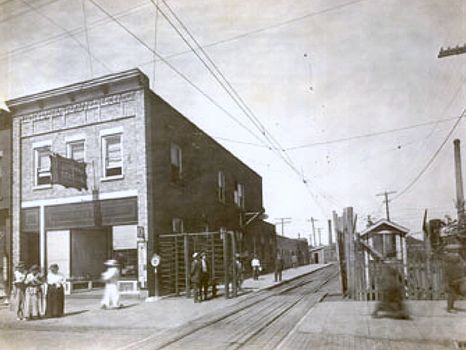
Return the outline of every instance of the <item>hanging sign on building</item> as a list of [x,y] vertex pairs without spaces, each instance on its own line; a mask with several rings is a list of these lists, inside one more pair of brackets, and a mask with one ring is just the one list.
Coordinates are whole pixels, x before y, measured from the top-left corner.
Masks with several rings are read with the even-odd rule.
[[79,190],[87,189],[87,184],[86,163],[77,161],[61,156],[57,154],[50,154],[51,166],[52,184],[59,184],[65,187],[70,187],[75,188]]

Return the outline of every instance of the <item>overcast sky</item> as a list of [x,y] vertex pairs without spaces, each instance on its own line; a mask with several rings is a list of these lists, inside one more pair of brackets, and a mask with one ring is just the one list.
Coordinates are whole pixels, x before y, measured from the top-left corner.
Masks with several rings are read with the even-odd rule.
[[[279,217],[292,217],[292,223],[285,226],[285,236],[309,236],[311,228],[309,217],[315,217],[325,233],[333,209],[340,213],[345,206],[354,206],[360,228],[369,213],[378,219],[385,215],[382,198],[375,195],[384,191],[398,191],[390,205],[391,218],[414,232],[420,231],[424,207],[432,218],[454,213],[455,192],[452,141],[465,135],[465,121],[461,121],[442,150],[424,173],[420,173],[445,139],[466,105],[466,55],[437,59],[439,48],[466,43],[466,2],[459,0],[247,0],[168,0],[168,5],[205,50],[259,122],[252,122],[218,83],[149,0],[0,0],[0,98],[9,99],[107,74],[137,67],[146,73],[151,80],[151,86],[158,94],[262,176],[265,209],[272,223]],[[216,106],[163,62],[154,62],[154,54],[140,42],[156,51],[222,108]],[[173,16],[162,0],[157,0],[161,10],[173,20]],[[264,129],[275,147],[272,151],[262,133]],[[102,9],[116,18],[110,18]]]

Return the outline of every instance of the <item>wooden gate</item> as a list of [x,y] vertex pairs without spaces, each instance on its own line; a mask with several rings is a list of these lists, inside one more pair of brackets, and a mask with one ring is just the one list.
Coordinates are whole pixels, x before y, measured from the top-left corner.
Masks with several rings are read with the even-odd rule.
[[400,261],[380,261],[370,260],[367,264],[363,263],[356,267],[356,274],[357,280],[356,287],[355,299],[360,300],[381,300],[383,292],[384,279],[384,267],[389,266],[397,270],[403,286],[405,290],[405,295],[408,299],[421,300],[428,300],[443,299],[446,297],[443,268],[443,261],[437,258],[420,260],[409,260],[406,267]]
[[[186,233],[159,235],[159,254],[161,257],[161,263],[159,268],[160,278],[160,290],[163,295],[172,294],[178,295],[185,294],[188,298],[190,295],[190,267],[192,260],[192,256],[194,252],[205,252],[210,266],[210,281],[220,285],[225,279],[225,261],[232,258],[228,248],[231,244],[231,236],[225,232],[204,232],[200,233]],[[228,242],[223,242],[225,238]]]

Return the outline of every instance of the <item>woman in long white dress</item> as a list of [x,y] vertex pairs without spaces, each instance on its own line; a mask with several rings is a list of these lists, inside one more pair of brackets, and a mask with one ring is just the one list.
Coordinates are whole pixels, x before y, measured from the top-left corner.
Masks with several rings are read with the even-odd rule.
[[121,307],[120,300],[119,302],[120,297],[118,288],[119,272],[119,266],[117,261],[113,259],[108,260],[104,263],[107,267],[107,269],[102,275],[102,280],[106,283],[103,298],[101,302],[101,308],[106,309],[117,308]]

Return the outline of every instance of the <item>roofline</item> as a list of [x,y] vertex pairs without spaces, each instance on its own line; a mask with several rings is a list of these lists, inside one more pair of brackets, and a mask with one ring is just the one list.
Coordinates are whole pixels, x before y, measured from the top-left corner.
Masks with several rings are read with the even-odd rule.
[[16,98],[6,101],[7,105],[12,108],[50,98],[62,95],[79,92],[83,90],[107,84],[116,83],[120,81],[135,78],[140,78],[143,82],[143,84],[148,86],[148,78],[142,71],[137,68],[126,70],[126,71],[110,74],[91,79],[52,89],[29,95]]
[[373,231],[376,227],[381,225],[384,224],[391,226],[406,234],[410,231],[406,228],[400,225],[386,219],[380,219],[371,226],[365,229],[360,235],[361,237],[366,235]]

